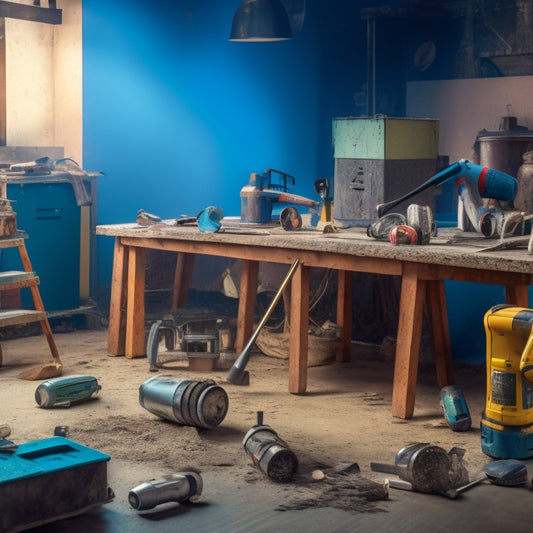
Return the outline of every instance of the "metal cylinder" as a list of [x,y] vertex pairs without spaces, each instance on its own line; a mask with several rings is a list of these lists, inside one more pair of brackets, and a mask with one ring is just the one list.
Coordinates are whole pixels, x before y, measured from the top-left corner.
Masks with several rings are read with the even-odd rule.
[[425,443],[413,443],[404,447],[397,453],[395,461],[397,472],[401,479],[410,482],[417,491],[427,493],[443,491],[450,489],[450,477],[451,461],[449,456],[443,448]]
[[141,484],[131,490],[128,495],[128,501],[132,508],[141,511],[155,508],[158,505],[170,502],[181,502],[190,500],[191,498],[200,496],[203,488],[203,482],[201,476],[195,472],[185,472],[181,473],[175,473],[165,476],[161,479],[148,481]]
[[523,154],[523,161],[517,172],[518,187],[518,191],[514,201],[515,208],[528,213],[533,213],[533,151],[529,151]]
[[296,472],[298,467],[298,460],[296,455],[289,449],[287,445],[270,426],[264,425],[255,425],[248,431],[243,440],[243,446],[252,459],[255,465],[272,480],[279,482],[286,482],[290,481]]
[[92,376],[76,375],[71,376],[54,378],[45,381],[38,386],[35,392],[35,399],[38,405],[43,408],[60,407],[68,407],[74,403],[89,399],[97,394],[101,388],[96,378]]
[[202,427],[210,429],[220,424],[226,416],[228,408],[228,397],[225,391],[212,380],[200,381],[177,379],[171,376],[155,376],[142,383],[139,389],[139,401],[140,405],[155,415],[182,425]]

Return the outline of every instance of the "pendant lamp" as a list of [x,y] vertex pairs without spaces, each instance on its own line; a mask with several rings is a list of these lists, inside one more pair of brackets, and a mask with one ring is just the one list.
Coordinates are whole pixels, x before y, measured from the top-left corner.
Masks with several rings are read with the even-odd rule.
[[254,42],[263,42],[287,40],[292,38],[291,26],[287,12],[280,0],[245,0],[237,10],[234,16],[229,40],[233,41]]

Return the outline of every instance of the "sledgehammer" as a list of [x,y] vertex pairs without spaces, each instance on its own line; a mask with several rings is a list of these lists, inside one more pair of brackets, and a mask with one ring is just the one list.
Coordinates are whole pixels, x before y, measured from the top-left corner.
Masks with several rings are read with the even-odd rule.
[[250,357],[250,351],[262,328],[266,323],[277,304],[283,292],[296,270],[300,261],[296,259],[291,266],[284,279],[275,296],[260,322],[254,331],[251,337],[230,370],[227,379],[228,382],[236,385],[249,385],[249,372],[245,370],[247,364]]

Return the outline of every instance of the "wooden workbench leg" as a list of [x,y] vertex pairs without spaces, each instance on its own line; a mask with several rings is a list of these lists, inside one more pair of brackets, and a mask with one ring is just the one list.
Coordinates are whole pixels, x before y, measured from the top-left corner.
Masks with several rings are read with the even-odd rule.
[[342,343],[340,348],[336,355],[337,362],[349,362],[351,359],[352,321],[352,296],[353,272],[350,271],[338,270],[338,277],[337,310],[337,323],[342,329]]
[[505,286],[506,294],[506,303],[512,304],[520,307],[529,308],[529,302],[528,285],[520,285],[518,286]]
[[240,353],[251,337],[253,331],[255,308],[258,284],[259,261],[242,260],[242,267],[237,325],[237,329],[235,343],[235,351]]
[[145,338],[145,283],[146,249],[137,247],[129,247],[128,254],[128,273],[126,327],[125,356],[129,358],[142,357],[146,355]]
[[309,284],[310,270],[307,266],[300,264],[291,281],[290,335],[289,348],[289,392],[297,394],[306,392],[307,382],[308,340]]
[[454,380],[451,344],[449,333],[449,328],[444,280],[437,280],[433,281],[427,281],[427,304],[433,337],[435,353],[436,373],[437,381],[439,388],[453,384]]
[[420,280],[418,274],[418,265],[411,263],[405,263],[403,268],[399,312],[399,317],[392,401],[392,416],[407,419],[413,417],[418,370],[419,354],[422,326],[423,306],[426,284],[424,280]]
[[187,302],[188,294],[191,285],[195,258],[194,254],[179,252],[177,256],[173,290],[172,309],[184,308]]
[[128,257],[127,248],[122,245],[118,236],[115,240],[111,289],[111,295],[109,313],[108,342],[108,354],[111,356],[123,356],[125,353],[126,310],[126,302],[127,294],[126,289]]

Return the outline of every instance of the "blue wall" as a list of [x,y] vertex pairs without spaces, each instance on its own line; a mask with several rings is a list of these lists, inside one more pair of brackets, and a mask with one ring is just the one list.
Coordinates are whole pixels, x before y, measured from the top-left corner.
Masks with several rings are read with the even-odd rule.
[[[240,214],[239,192],[251,173],[274,167],[296,176],[295,193],[315,198],[313,183],[320,177],[333,177],[331,119],[340,116],[360,116],[366,114],[366,26],[360,15],[361,5],[374,2],[307,0],[303,28],[289,41],[274,43],[237,43],[228,41],[232,17],[242,0],[153,0],[149,2],[112,2],[108,0],[83,0],[84,111],[84,168],[106,173],[98,182],[98,224],[133,222],[140,207],[166,218],[196,214],[207,205],[221,206],[227,216]],[[483,313],[502,299],[502,287],[476,286],[472,305],[457,305],[465,286],[457,282],[447,282],[452,343],[455,358],[470,362],[482,362],[484,355]],[[111,276],[113,240],[109,237],[97,237],[97,294],[108,290]],[[378,112],[401,117],[399,80],[403,75],[380,84],[385,94],[378,94]],[[395,56],[386,53],[379,64],[385,73],[395,72]],[[391,39],[393,43],[404,43],[406,36]]]
[[[228,40],[233,14],[243,0],[188,0],[117,3],[106,0],[83,0],[84,110],[84,168],[106,173],[99,181],[97,224],[133,222],[140,207],[168,219],[184,214],[194,215],[208,205],[218,205],[227,216],[240,214],[240,189],[248,180],[250,172],[261,172],[266,168],[277,168],[295,176],[297,185],[292,192],[314,198],[313,185],[317,177],[332,177],[331,117],[362,114],[363,110],[357,104],[353,94],[361,90],[365,74],[364,26],[352,2],[340,1],[333,6],[319,0],[308,0],[303,28],[290,41],[271,43],[236,43]],[[109,285],[112,260],[112,238],[98,237],[98,285]]]

